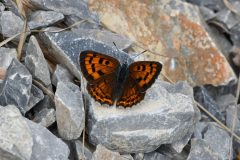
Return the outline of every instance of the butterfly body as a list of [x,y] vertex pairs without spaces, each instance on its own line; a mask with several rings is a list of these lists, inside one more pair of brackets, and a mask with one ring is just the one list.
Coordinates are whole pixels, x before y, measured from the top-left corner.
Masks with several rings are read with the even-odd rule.
[[87,81],[87,89],[89,93],[94,99],[102,104],[112,105],[116,103],[117,106],[130,107],[135,104],[139,102],[144,98],[146,90],[153,84],[155,80],[158,76],[161,70],[162,66],[159,62],[151,61],[143,61],[135,62],[129,65],[125,63],[121,64],[118,60],[110,56],[105,55],[94,51],[84,51],[80,53],[80,65],[83,75]]

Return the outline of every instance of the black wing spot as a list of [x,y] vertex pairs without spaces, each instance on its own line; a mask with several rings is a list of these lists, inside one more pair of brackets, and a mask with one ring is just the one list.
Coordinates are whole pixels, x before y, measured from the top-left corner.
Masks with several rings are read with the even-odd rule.
[[141,68],[140,66],[137,66],[137,67],[138,72]]
[[95,72],[95,64],[91,64],[92,71]]
[[93,57],[90,57],[89,62],[91,65],[93,58]]
[[99,64],[103,64],[104,59],[102,58],[99,59]]
[[141,77],[136,80],[139,82],[143,79]]
[[104,63],[107,65],[109,65],[110,62],[108,60]]
[[149,73],[146,73],[145,78],[144,76],[144,81],[146,81],[146,80],[149,75]]
[[146,66],[144,65],[142,65],[142,71],[145,71],[146,70]]
[[104,75],[104,71],[103,73],[100,69],[98,72],[98,73],[100,76]]

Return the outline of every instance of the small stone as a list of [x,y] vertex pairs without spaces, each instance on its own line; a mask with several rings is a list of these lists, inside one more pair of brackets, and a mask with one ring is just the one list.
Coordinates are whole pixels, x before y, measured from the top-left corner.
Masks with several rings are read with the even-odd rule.
[[51,10],[62,13],[65,15],[74,15],[80,17],[78,18],[87,19],[92,19],[96,21],[98,20],[98,16],[90,12],[88,6],[87,1],[79,1],[74,0],[62,1],[42,0],[30,0],[29,3],[39,8],[41,8],[45,10]]
[[[107,31],[108,30],[92,29],[87,29],[80,28],[76,29],[72,29],[73,31],[74,32],[82,37],[94,39],[103,43],[107,45],[112,47],[116,47],[120,50],[123,50],[129,48],[133,42],[129,39],[121,35]],[[116,46],[114,44],[115,42]]]
[[29,28],[32,29],[36,29],[44,27],[46,27],[53,24],[58,22],[64,19],[64,15],[61,13],[53,11],[36,11],[32,13],[31,13],[29,22],[28,23]]
[[52,76],[52,84],[57,87],[57,83],[61,81],[64,82],[73,82],[74,77],[73,76],[69,71],[69,70],[62,66],[58,64],[57,63],[56,68]]
[[11,63],[13,58],[17,58],[17,54],[16,49],[7,48],[3,47],[0,47],[0,83],[2,83],[5,78],[7,70],[7,69]]
[[185,0],[188,2],[195,4],[199,6],[203,6],[208,8],[216,12],[221,10],[225,8],[225,6],[222,0],[210,0],[212,1],[206,0]]
[[172,160],[166,156],[161,154],[157,152],[152,152],[144,154],[144,156],[143,160]]
[[[232,128],[233,126],[234,118],[235,120],[235,132],[238,136],[240,133],[240,110],[239,108],[240,106],[237,107],[236,105],[231,105],[227,108],[226,113],[226,123],[229,128]],[[236,118],[236,119],[233,117],[237,116]],[[236,114],[237,112],[237,115]]]
[[1,121],[0,130],[0,150],[1,160],[30,160],[32,152],[33,140],[30,129],[29,129],[28,125],[17,108],[13,105],[9,105],[5,107],[0,106],[0,123]]
[[14,14],[13,12],[9,11],[3,11],[0,16],[0,31],[4,37],[11,37],[16,34],[19,33],[21,33],[24,25],[24,23],[22,19]]
[[201,13],[205,21],[207,21],[215,17],[217,15],[214,13],[215,12],[206,7],[202,6],[198,9],[200,9],[200,13]]
[[60,135],[62,138],[67,140],[76,139],[80,136],[85,125],[85,114],[83,101],[82,97],[82,93],[80,91],[78,86],[70,82],[59,82],[57,86],[57,88],[54,99],[56,107],[56,116],[58,131]]
[[221,159],[216,152],[212,150],[210,146],[209,146],[205,140],[199,139],[195,139],[195,138],[191,140],[191,148],[190,153],[187,159],[188,160],[219,160]]
[[31,159],[36,160],[67,160],[70,152],[68,146],[59,138],[58,138],[49,131],[44,127],[31,121],[27,119],[26,120],[26,121],[31,131],[32,137],[33,137],[33,141],[32,154]]
[[225,112],[228,107],[234,105],[235,105],[236,101],[236,99],[234,95],[232,94],[227,94],[223,95],[220,95],[216,97],[216,103],[218,104],[220,112]]
[[25,61],[25,65],[33,76],[33,78],[37,79],[44,83],[45,86],[50,87],[51,87],[50,73],[48,67],[48,65],[44,57],[38,42],[34,36],[31,36],[29,42],[27,46],[26,53]]
[[5,8],[4,4],[0,2],[0,15],[2,11],[3,12],[5,9]]
[[109,159],[114,160],[126,160],[125,158],[121,156],[118,152],[114,152],[109,150],[103,146],[101,145],[97,145],[96,151],[93,154],[92,160],[111,160]]
[[4,106],[8,105],[9,104],[13,104],[17,106],[24,115],[28,110],[28,105],[30,97],[31,90],[32,84],[32,77],[28,70],[26,69],[24,65],[21,64],[18,60],[14,58],[11,63],[7,71],[7,75],[6,78],[0,87],[0,104]]
[[[185,87],[191,89],[191,91],[187,91],[178,86],[185,86],[183,85],[171,85],[165,82],[156,81],[148,91],[143,101],[136,105],[129,108],[114,107],[114,106],[109,107],[101,105],[91,98],[89,101],[91,106],[85,106],[89,108],[88,115],[88,129],[90,142],[94,144],[101,144],[110,149],[115,151],[127,153],[146,152],[150,152],[157,149],[161,144],[169,144],[181,140],[184,136],[190,132],[195,122],[195,112],[193,108],[192,96],[192,91],[191,87]],[[189,93],[186,95],[181,93]]]
[[134,160],[143,160],[144,156],[144,153],[135,153],[134,156]]
[[[83,144],[81,141],[77,140],[75,142],[75,146],[77,159],[91,160],[92,158],[92,153],[87,147],[87,146],[83,146]],[[84,156],[83,153],[83,147],[84,147]]]
[[33,110],[34,114],[34,118],[33,121],[40,124],[41,125],[45,127],[48,127],[53,124],[56,120],[55,106],[53,101],[49,96],[45,95],[43,100],[38,103],[34,108]]
[[28,105],[28,109],[26,110],[29,110],[34,107],[37,103],[43,99],[44,97],[42,90],[40,90],[37,86],[33,85],[32,84],[31,90],[30,97]]

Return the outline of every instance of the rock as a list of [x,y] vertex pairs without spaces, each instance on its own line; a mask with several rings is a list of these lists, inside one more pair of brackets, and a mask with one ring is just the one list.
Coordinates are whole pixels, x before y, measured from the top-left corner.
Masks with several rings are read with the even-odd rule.
[[[198,7],[178,0],[167,0],[149,1],[151,2],[134,0],[130,3],[127,1],[117,0],[113,1],[105,0],[89,0],[89,6],[90,10],[97,12],[99,15],[101,23],[110,30],[124,36],[141,45],[145,49],[152,51],[155,54],[148,52],[143,53],[148,60],[162,61],[164,65],[163,69],[166,76],[174,82],[186,80],[193,86],[199,86],[207,84],[211,84],[215,86],[224,85],[228,84],[232,80],[236,81],[237,79],[232,69],[216,43],[209,33],[210,29],[203,20]],[[176,65],[172,67],[172,57],[176,57]],[[214,4],[215,8],[218,4],[211,2],[207,2],[204,0],[204,3]],[[136,51],[140,51],[139,47],[133,47]],[[114,21],[111,19],[117,19],[119,22]],[[114,15],[112,11],[115,11]]]
[[216,97],[216,103],[218,104],[220,112],[225,112],[228,107],[234,105],[235,105],[236,101],[236,97],[232,94],[226,94],[224,95],[220,95]]
[[56,118],[57,122],[58,130],[59,133],[62,138],[67,140],[76,139],[80,136],[85,125],[85,114],[83,101],[82,97],[82,93],[80,92],[79,87],[74,84],[70,82],[59,82],[57,86],[57,88],[54,99],[56,107]]
[[207,160],[219,160],[221,159],[216,152],[214,152],[211,148],[206,142],[205,140],[199,139],[195,139],[195,138],[191,140],[191,148],[190,153],[187,159],[188,160],[204,160],[202,159]]
[[207,21],[212,19],[217,15],[214,13],[215,12],[210,9],[206,7],[202,6],[203,7],[199,7],[201,15],[202,15],[205,21]]
[[7,70],[7,69],[11,63],[13,58],[17,58],[17,54],[16,49],[7,48],[3,47],[0,47],[0,83],[2,83],[5,78]]
[[55,106],[53,101],[49,96],[45,95],[43,100],[38,103],[34,108],[33,110],[34,114],[34,118],[33,121],[40,124],[41,125],[45,127],[48,127],[53,124],[56,120]]
[[[23,20],[12,12],[10,11],[3,11],[0,16],[0,30],[1,34],[5,37],[10,37],[18,33],[22,32],[22,31],[24,24]],[[10,26],[12,27],[9,27]]]
[[93,154],[92,160],[111,160],[109,159],[114,160],[126,160],[125,158],[121,156],[118,152],[114,152],[109,150],[103,146],[101,145],[97,145],[96,151]]
[[0,15],[5,9],[5,7],[3,3],[0,3]]
[[[192,94],[185,95],[181,93],[187,91],[177,90],[179,85],[172,85],[158,81],[156,81],[148,91],[143,101],[135,106],[126,109],[119,107],[110,107],[102,106],[91,98],[88,108],[89,108],[88,115],[88,129],[90,142],[94,144],[101,144],[112,150],[115,150],[119,152],[129,153],[144,152],[150,152],[158,148],[162,144],[169,144],[181,140],[190,131],[194,124],[195,118],[192,99]],[[188,93],[192,93],[189,90]]]
[[61,13],[56,12],[52,11],[36,11],[32,13],[31,12],[29,23],[28,21],[28,25],[30,29],[36,29],[44,27],[46,27],[53,24],[58,22],[64,19],[64,15]]
[[28,110],[29,109],[28,105],[30,97],[31,90],[32,84],[32,77],[28,70],[26,69],[24,65],[21,64],[18,60],[14,58],[11,63],[7,71],[7,75],[6,78],[0,87],[0,105],[1,105],[5,106],[9,104],[13,104],[17,106],[24,115]]
[[[72,29],[73,31],[74,32],[82,37],[94,39],[103,43],[109,46],[115,47],[116,47],[120,50],[128,49],[133,42],[129,39],[123,36],[104,30],[96,29],[85,29],[79,28],[77,29]],[[115,42],[116,46],[114,46],[113,42],[114,44]]]
[[30,40],[28,45],[27,45],[25,61],[25,65],[33,76],[33,78],[34,78],[41,81],[46,86],[51,88],[50,71],[49,73],[48,65],[44,57],[40,47],[35,37],[31,35]]
[[[91,22],[89,21],[82,21],[82,19],[74,15],[69,15],[65,16],[65,23],[69,26],[75,24],[73,27],[73,28],[77,28],[92,29],[98,29],[102,28],[100,26],[100,24]],[[77,23],[81,21],[81,23],[77,24]]]
[[[99,41],[93,39],[87,38],[82,38],[78,35],[77,34],[72,32],[66,31],[67,32],[52,33],[48,32],[40,33],[40,37],[39,37],[44,46],[50,50],[51,50],[51,56],[57,63],[65,65],[73,75],[79,79],[81,79],[81,75],[80,68],[78,60],[79,60],[79,53],[80,53],[85,50],[91,50],[100,52],[113,57],[120,60],[120,64],[125,63],[130,64],[132,61],[126,53],[119,50],[115,47],[110,47],[107,45]],[[47,30],[56,30],[56,28],[50,28]]]
[[26,110],[29,110],[34,107],[37,103],[43,99],[44,97],[42,90],[40,90],[37,86],[33,85],[32,85],[30,94],[30,98],[28,104],[28,109]]
[[33,141],[32,154],[31,159],[36,160],[45,160],[49,159],[54,160],[67,160],[70,152],[68,147],[62,140],[58,138],[49,131],[44,127],[31,121],[26,119],[26,121],[31,131],[32,137],[33,137]]
[[[234,127],[233,126],[234,118],[235,114],[237,117],[236,116],[235,123],[235,128],[234,132],[238,135],[240,134],[240,111],[239,107],[236,107],[236,105],[229,105],[229,106],[226,111],[226,125],[230,128]],[[236,114],[237,112],[237,115]]]
[[166,156],[163,158],[167,159],[166,158],[173,160],[186,160],[188,156],[189,152],[188,146],[184,148],[188,148],[187,149],[183,149],[181,153],[176,152],[171,145],[167,144],[163,144],[165,145],[161,145],[156,151],[156,152],[161,153],[159,154]]
[[224,2],[221,0],[210,0],[212,1],[204,0],[185,0],[188,2],[195,4],[199,6],[203,6],[209,8],[214,11],[216,12],[222,10],[224,8],[225,8]]
[[157,152],[152,152],[144,154],[144,156],[143,160],[172,160],[166,156],[161,154]]
[[14,106],[13,105],[9,105],[5,107],[0,106],[0,120],[1,124],[0,127],[0,150],[1,160],[30,160],[31,158],[33,142],[33,138],[32,137],[31,132],[25,120],[22,116],[18,109]]
[[[92,158],[92,153],[87,147],[87,146],[83,146],[83,145],[81,141],[77,140],[74,144],[75,144],[76,154],[76,158],[80,160],[81,159],[87,160],[91,160]],[[84,147],[84,156],[83,153],[83,147]]]
[[[196,125],[196,126],[194,134],[195,139],[197,139],[198,140],[194,143],[198,146],[196,147],[202,147],[203,150],[205,147],[210,148],[207,150],[213,151],[217,156],[218,154],[219,159],[228,159],[228,158],[232,151],[231,143],[231,139],[227,132],[224,130],[218,127],[216,123],[212,122],[201,122]],[[204,144],[202,141],[199,140],[203,139],[204,140]],[[195,147],[193,146],[192,146],[193,148]],[[230,148],[230,152],[229,150]]]
[[203,86],[199,87],[195,87],[194,90],[194,99],[204,106],[208,111],[221,121],[224,122],[225,120],[225,118],[224,113],[220,112],[220,108],[214,98],[211,94],[211,91],[210,91],[206,88]]
[[[240,22],[240,17],[227,8],[224,9],[220,11],[216,14],[216,20],[221,23],[227,26],[228,29],[230,29],[234,26]],[[235,8],[239,8],[240,6],[240,2],[236,1],[231,5],[235,6]]]
[[56,67],[56,68],[52,76],[52,84],[57,87],[57,83],[61,81],[64,82],[73,82],[74,77],[73,76],[66,68],[62,66],[57,64]]
[[65,15],[74,15],[80,18],[85,19],[93,19],[94,21],[98,21],[98,17],[94,14],[89,11],[87,1],[78,1],[74,0],[62,1],[42,0],[30,0],[29,3],[39,8],[41,8],[45,10],[51,10],[62,13]]
[[135,153],[134,156],[134,160],[143,160],[144,156],[144,153]]

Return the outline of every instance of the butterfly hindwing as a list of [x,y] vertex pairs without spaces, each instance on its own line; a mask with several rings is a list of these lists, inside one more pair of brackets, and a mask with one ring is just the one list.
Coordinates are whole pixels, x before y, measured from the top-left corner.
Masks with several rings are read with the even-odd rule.
[[139,61],[141,62],[136,62],[132,63],[129,67],[129,71],[127,79],[124,85],[124,88],[121,96],[117,102],[117,106],[129,107],[140,102],[144,98],[146,90],[152,85],[160,73],[162,66],[159,62],[151,61]]
[[84,51],[80,53],[80,64],[81,70],[88,83],[93,83],[99,80],[105,76],[111,74],[116,74],[120,66],[120,64],[117,60],[112,57],[96,52],[92,51]]

